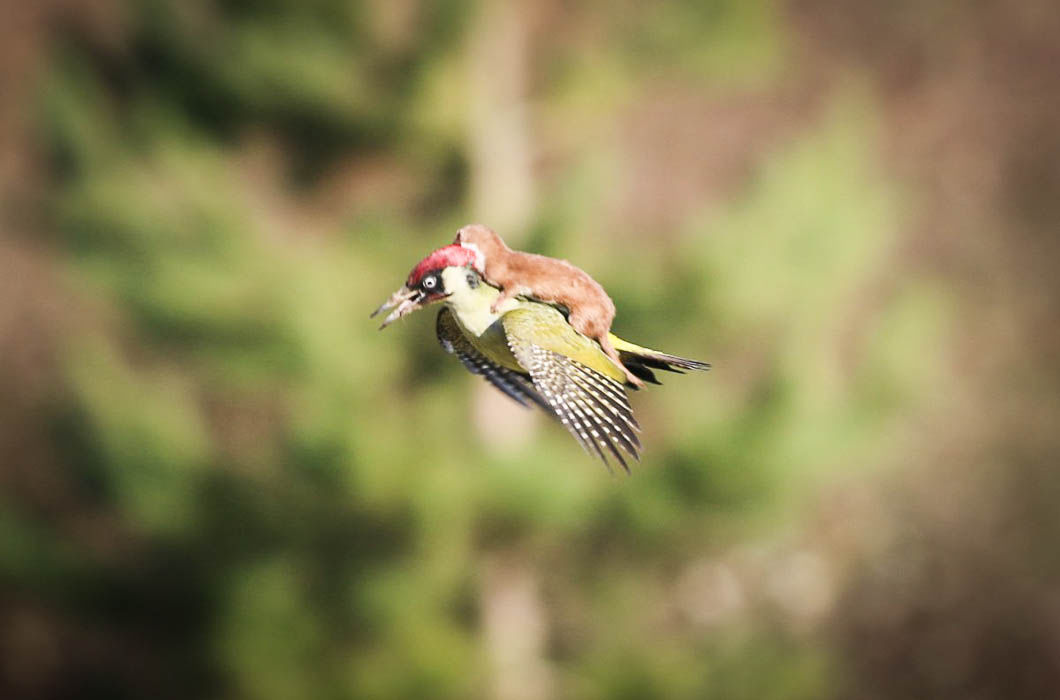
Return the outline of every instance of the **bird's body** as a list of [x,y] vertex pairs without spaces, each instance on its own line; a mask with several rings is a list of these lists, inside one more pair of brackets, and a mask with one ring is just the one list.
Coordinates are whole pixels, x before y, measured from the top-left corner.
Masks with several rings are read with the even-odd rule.
[[[384,323],[384,327],[393,320],[434,301],[445,302],[436,322],[437,337],[446,351],[457,356],[470,371],[486,378],[491,384],[524,406],[535,404],[559,420],[588,452],[596,454],[607,464],[606,450],[628,470],[623,452],[639,460],[639,427],[633,415],[624,386],[626,372],[609,358],[597,341],[578,332],[559,309],[545,303],[521,298],[503,298],[499,290],[485,282],[455,244],[435,252],[413,270],[406,285],[375,312],[397,307]],[[657,384],[653,369],[679,372],[684,369],[708,369],[709,365],[640,347],[610,334],[609,338],[627,368],[642,379]]]
[[[508,344],[508,334],[513,333],[535,339],[536,343],[560,353],[601,374],[619,382],[624,381],[624,375],[601,350],[598,344],[576,331],[564,318],[562,313],[550,305],[523,299],[508,297],[495,307],[494,303],[502,297],[499,289],[487,284],[468,285],[466,269],[449,267],[443,270],[442,276],[449,295],[445,302],[452,310],[458,324],[474,346],[490,360],[515,371],[526,371],[514,356]],[[504,323],[497,324],[504,317]]]

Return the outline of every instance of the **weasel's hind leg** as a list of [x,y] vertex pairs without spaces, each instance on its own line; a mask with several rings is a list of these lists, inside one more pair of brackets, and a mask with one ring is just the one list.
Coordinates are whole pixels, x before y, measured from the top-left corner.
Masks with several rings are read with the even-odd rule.
[[628,369],[622,362],[618,353],[610,341],[608,335],[611,323],[614,317],[613,308],[608,314],[606,310],[596,310],[580,307],[572,309],[568,318],[569,322],[574,329],[583,335],[597,341],[603,351],[625,374],[627,384],[638,389],[644,387],[645,383]]
[[634,374],[622,363],[618,353],[611,343],[606,332],[596,339],[604,352],[616,365],[622,369],[626,376],[627,383],[631,384],[636,388],[644,388],[645,382]]

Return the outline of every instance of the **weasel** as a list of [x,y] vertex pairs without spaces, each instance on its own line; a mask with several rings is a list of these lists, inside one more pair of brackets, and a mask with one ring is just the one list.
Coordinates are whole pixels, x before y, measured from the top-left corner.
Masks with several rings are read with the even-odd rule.
[[601,285],[585,272],[567,261],[510,249],[492,229],[480,224],[471,224],[459,229],[454,242],[472,251],[475,256],[474,267],[491,284],[502,290],[492,307],[493,312],[506,301],[516,296],[528,296],[547,303],[558,304],[567,308],[569,324],[578,332],[596,341],[607,356],[625,372],[627,381],[636,387],[644,387],[644,382],[625,367],[608,337],[616,311],[614,304]]

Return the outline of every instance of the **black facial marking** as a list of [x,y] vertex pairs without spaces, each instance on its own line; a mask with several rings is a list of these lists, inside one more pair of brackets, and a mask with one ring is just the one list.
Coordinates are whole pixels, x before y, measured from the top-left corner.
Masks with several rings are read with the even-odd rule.
[[478,274],[474,270],[469,270],[467,274],[467,282],[468,286],[472,289],[476,289],[479,284],[480,279]]
[[436,273],[427,276],[421,281],[420,286],[426,293],[434,293],[440,291],[442,284],[440,276]]

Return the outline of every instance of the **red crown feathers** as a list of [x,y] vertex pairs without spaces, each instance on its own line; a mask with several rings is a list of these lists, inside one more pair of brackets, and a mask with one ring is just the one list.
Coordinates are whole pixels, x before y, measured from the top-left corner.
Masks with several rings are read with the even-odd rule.
[[441,248],[434,251],[418,263],[413,269],[409,275],[406,285],[411,288],[416,286],[429,272],[451,266],[460,267],[470,265],[474,265],[476,258],[475,252],[458,244],[453,244]]

